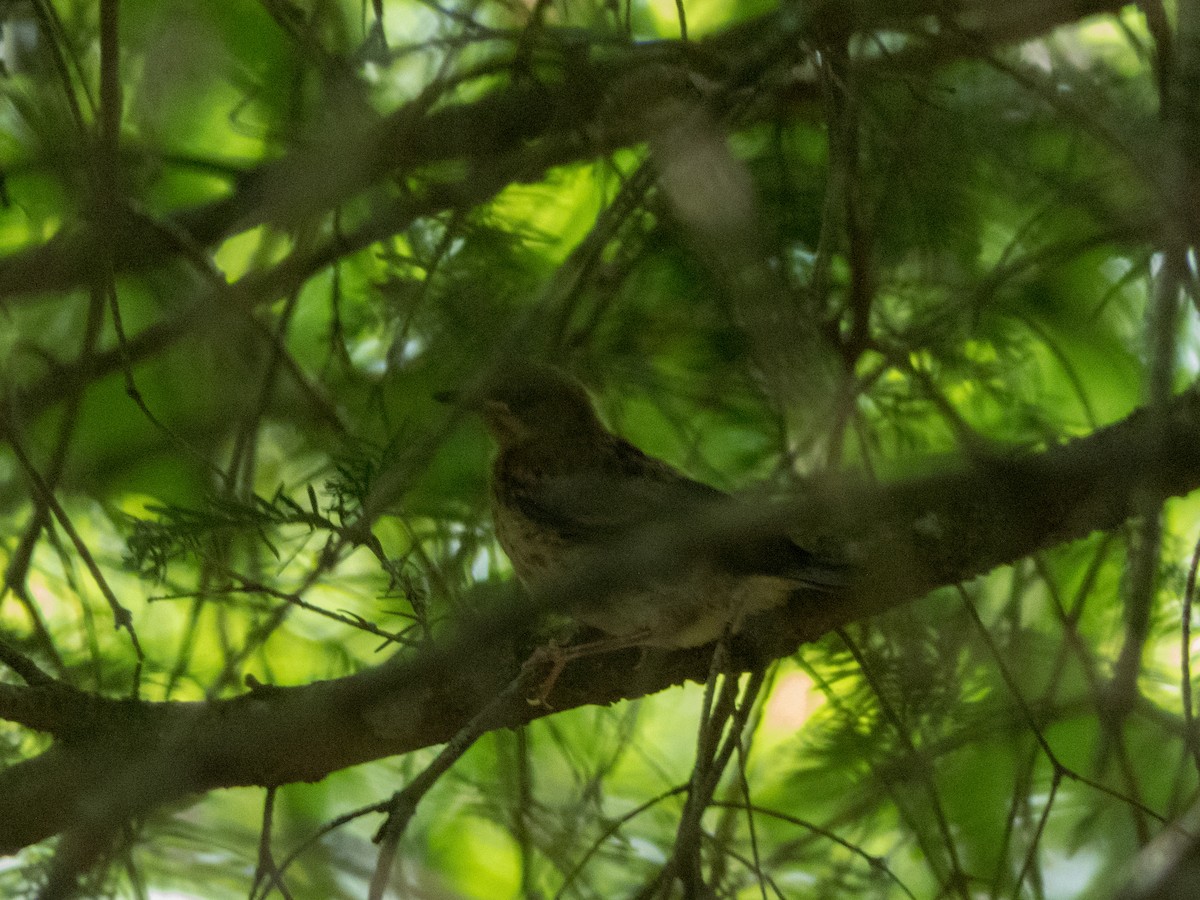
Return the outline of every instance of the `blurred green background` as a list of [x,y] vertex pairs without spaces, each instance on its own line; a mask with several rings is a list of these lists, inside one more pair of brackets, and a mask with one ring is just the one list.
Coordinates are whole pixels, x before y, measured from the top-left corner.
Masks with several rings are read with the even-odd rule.
[[[947,466],[981,443],[1036,452],[1114,421],[1194,379],[1198,365],[1189,205],[1193,38],[1187,6],[1097,4],[1087,19],[1050,0],[1025,4],[694,0],[399,0],[123,1],[107,48],[96,2],[0,3],[0,359],[6,434],[22,446],[137,627],[142,698],[179,701],[238,695],[246,675],[284,686],[347,675],[397,652],[361,623],[409,641],[443,633],[511,579],[486,513],[487,441],[480,425],[432,401],[512,352],[555,361],[585,380],[613,429],[694,476],[731,491],[848,471],[879,482]],[[1064,546],[966,585],[988,629],[986,641],[952,588],[846,630],[859,658],[835,635],[773,665],[734,766],[707,815],[705,852],[722,897],[1110,897],[1139,849],[1197,797],[1196,743],[1182,708],[1181,614],[1198,506],[1188,497],[1165,506],[1138,707],[1115,736],[1102,725],[1106,683],[1126,637],[1124,606],[1137,526]],[[670,854],[692,760],[702,687],[692,685],[610,708],[581,708],[487,736],[426,797],[400,848],[393,883],[400,897],[632,897]],[[74,544],[43,508],[8,440],[0,451],[0,634],[56,676],[86,690],[128,696],[138,660]],[[221,790],[138,821],[87,887],[95,897],[254,897],[264,792]],[[388,797],[431,758],[427,750],[279,788],[271,841],[277,862],[341,813]],[[363,817],[307,846],[282,875],[292,898],[365,897],[379,817]],[[0,864],[0,894],[32,897],[53,845],[32,847]],[[322,550],[381,490],[388,502],[370,524],[379,544],[327,559]],[[0,751],[11,764],[45,748],[37,734],[2,724]],[[287,602],[294,591],[329,616]]]

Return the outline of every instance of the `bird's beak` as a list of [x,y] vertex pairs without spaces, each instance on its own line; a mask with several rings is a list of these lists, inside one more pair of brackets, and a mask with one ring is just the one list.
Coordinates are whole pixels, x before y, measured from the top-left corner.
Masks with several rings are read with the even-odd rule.
[[480,415],[489,429],[499,439],[503,436],[518,430],[509,406],[504,401],[481,396],[468,390],[456,389],[437,391],[433,396],[435,400],[442,403],[455,405]]
[[485,417],[509,415],[510,411],[508,405],[502,401],[491,398],[481,397],[471,392],[460,389],[448,389],[435,392],[432,397],[438,402],[451,405],[460,405],[464,408],[481,414]]

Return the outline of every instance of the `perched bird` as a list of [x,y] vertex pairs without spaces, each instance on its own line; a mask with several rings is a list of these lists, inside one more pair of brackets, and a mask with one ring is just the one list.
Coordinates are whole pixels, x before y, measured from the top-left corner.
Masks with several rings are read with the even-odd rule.
[[[566,373],[549,365],[519,362],[503,369],[465,402],[480,413],[499,450],[492,467],[490,499],[497,538],[522,583],[533,590],[595,561],[605,548],[628,536],[649,534],[652,528],[681,528],[732,499],[719,490],[692,479],[607,430],[598,417],[584,385]],[[581,599],[569,607],[575,619],[626,643],[650,647],[695,647],[718,639],[727,628],[735,632],[745,616],[783,604],[791,592],[802,587],[829,589],[845,583],[842,567],[815,557],[781,533],[748,536],[746,542],[670,574],[631,571],[619,590]]]

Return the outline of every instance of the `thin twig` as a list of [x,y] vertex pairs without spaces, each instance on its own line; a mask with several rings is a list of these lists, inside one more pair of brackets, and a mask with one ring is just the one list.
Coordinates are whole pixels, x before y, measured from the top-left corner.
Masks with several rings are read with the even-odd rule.
[[390,800],[380,806],[380,811],[387,812],[387,818],[374,837],[379,846],[377,862],[371,881],[368,896],[369,900],[382,900],[388,884],[398,845],[420,801],[439,779],[466,753],[479,737],[496,727],[496,715],[517,700],[521,700],[540,674],[537,666],[527,663],[516,677],[478,712],[448,741],[430,764],[404,788],[394,794]]
[[1200,743],[1197,739],[1192,696],[1191,661],[1191,619],[1194,602],[1198,568],[1200,568],[1200,539],[1194,549],[1188,572],[1181,614],[1181,700],[1184,722],[1184,733],[1185,743],[1191,752],[1198,772],[1200,772]]
[[[927,774],[920,778],[926,791],[942,841],[948,855],[951,869],[945,887],[958,893],[964,900],[968,900],[967,876],[961,864],[956,843],[953,838],[952,832],[936,786]],[[901,719],[885,695],[863,653],[843,627],[835,630],[854,658],[880,704],[880,708],[904,746],[911,759],[918,760],[921,756]]]
[[273,879],[275,885],[286,900],[292,900],[292,896],[280,877],[271,849],[271,839],[277,790],[275,786],[269,786],[265,793],[263,807],[263,816],[256,867],[250,891],[250,897],[253,897],[258,885],[269,877]]
[[959,585],[958,591],[971,618],[989,649],[1004,680],[1040,746],[1053,767],[1055,772],[1123,802],[1161,823],[1166,824],[1166,818],[1139,800],[1125,795],[1077,772],[1061,763],[1041,731],[1036,719],[994,641],[965,590]]
[[30,686],[41,686],[55,683],[55,679],[45,672],[31,659],[4,640],[0,639],[0,661],[10,668]]
[[63,508],[31,462],[11,425],[7,429],[7,439],[19,463],[35,491],[50,510],[72,543],[112,610],[115,626],[127,631],[138,661],[134,676],[133,693],[137,697],[141,667],[145,657],[137,636],[131,612],[122,605],[109,585],[93,556]]

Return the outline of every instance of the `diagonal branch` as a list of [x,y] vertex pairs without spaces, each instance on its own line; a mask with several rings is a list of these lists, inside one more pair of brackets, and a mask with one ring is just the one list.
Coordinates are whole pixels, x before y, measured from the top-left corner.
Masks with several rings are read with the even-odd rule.
[[[54,684],[47,692],[43,711],[32,706],[38,687],[14,689],[4,705],[13,719],[56,735],[57,743],[39,756],[0,773],[0,851],[10,852],[99,817],[114,823],[182,797],[223,787],[316,781],[341,768],[445,742],[504,691],[519,667],[513,637],[543,607],[574,597],[619,589],[630,572],[652,565],[666,574],[757,530],[797,522],[810,536],[839,541],[859,573],[843,594],[799,593],[787,607],[752,619],[733,642],[730,670],[745,671],[845,624],[912,601],[940,585],[953,584],[1043,549],[1116,527],[1130,515],[1138,490],[1155,489],[1163,499],[1200,488],[1200,389],[1175,397],[1166,420],[1166,442],[1144,410],[1081,439],[1034,454],[979,460],[957,470],[885,486],[849,485],[789,504],[741,504],[724,515],[664,534],[634,535],[610,549],[582,575],[559,584],[536,602],[516,602],[425,653],[340,679],[287,688],[257,686],[239,698],[205,703],[157,703],[103,698]],[[559,679],[549,700],[559,710],[643,696],[689,679],[706,678],[712,648],[660,652],[634,667],[635,650],[573,661]],[[514,727],[550,713],[512,695],[494,709],[494,727]]]

